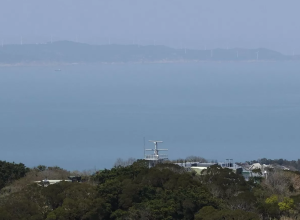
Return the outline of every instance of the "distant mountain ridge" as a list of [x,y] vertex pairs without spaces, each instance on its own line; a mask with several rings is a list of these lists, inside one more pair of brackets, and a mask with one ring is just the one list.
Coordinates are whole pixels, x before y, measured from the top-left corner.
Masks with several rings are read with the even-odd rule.
[[0,48],[0,64],[34,63],[96,63],[135,62],[164,62],[197,61],[275,61],[300,60],[300,56],[287,56],[275,51],[263,48],[255,49],[244,49],[240,48],[226,49],[200,50],[190,49],[176,49],[165,46],[157,45],[148,46],[136,45],[91,45],[83,43],[79,43],[68,41],[60,41],[52,43],[38,44],[12,45],[5,45]]

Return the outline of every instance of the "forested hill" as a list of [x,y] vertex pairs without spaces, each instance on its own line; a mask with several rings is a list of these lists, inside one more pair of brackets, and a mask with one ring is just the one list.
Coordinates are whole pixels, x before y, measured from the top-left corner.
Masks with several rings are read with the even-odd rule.
[[[75,171],[71,173],[59,167],[49,167],[42,165],[29,169],[22,164],[17,164],[0,161],[0,176],[4,181],[0,188],[0,220],[13,220],[17,219],[32,220],[38,220],[42,219],[51,220],[71,219],[78,220],[138,220],[142,219],[157,220],[271,220],[295,220],[300,218],[300,173],[278,169],[270,169],[266,178],[260,176],[250,177],[247,182],[243,176],[234,172],[230,169],[215,165],[209,167],[199,175],[169,162],[158,164],[150,169],[147,161],[139,160],[130,165],[120,166],[91,173]],[[70,182],[64,181],[44,187],[33,182],[44,178],[52,180],[66,179],[70,175],[80,175],[84,181],[78,182]]]
[[164,46],[154,45],[150,46],[132,45],[92,45],[67,41],[52,42],[54,43],[41,44],[9,45],[0,46],[0,64],[34,63],[83,63],[106,62],[110,63],[115,62],[167,62],[190,61],[273,61],[300,60],[300,56],[287,56],[275,51],[262,48],[256,49],[243,49],[239,48],[229,49],[200,50],[184,49],[176,49]]

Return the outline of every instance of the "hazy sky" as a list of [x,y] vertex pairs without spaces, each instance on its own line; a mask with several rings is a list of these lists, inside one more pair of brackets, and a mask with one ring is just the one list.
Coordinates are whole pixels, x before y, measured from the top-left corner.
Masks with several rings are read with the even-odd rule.
[[299,27],[300,15],[299,11],[300,5],[300,0],[250,0],[205,0],[118,0],[50,0],[46,1],[38,0],[1,0],[0,9],[0,38],[6,43],[19,43],[22,35],[24,43],[33,43],[50,41],[53,34],[53,40],[71,40],[90,43],[107,44],[110,38],[111,43],[118,43],[163,44],[175,47],[208,48],[244,47],[248,48],[265,47],[283,52],[287,54],[300,53],[300,32]]

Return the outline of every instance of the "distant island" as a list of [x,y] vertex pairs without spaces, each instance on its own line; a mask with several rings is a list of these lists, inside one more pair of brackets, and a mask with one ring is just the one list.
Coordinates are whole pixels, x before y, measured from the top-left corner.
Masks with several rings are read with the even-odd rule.
[[58,41],[58,42],[39,44],[13,45],[6,45],[0,46],[0,65],[7,65],[30,64],[34,65],[53,64],[91,63],[116,63],[139,62],[191,62],[214,61],[283,61],[300,60],[300,55],[288,56],[276,51],[263,48],[253,49],[231,48],[233,49],[210,49],[206,50],[184,49],[177,49],[159,45],[151,45],[147,46],[137,45],[119,45],[115,44],[109,45],[91,45],[83,43],[79,43],[68,41]]

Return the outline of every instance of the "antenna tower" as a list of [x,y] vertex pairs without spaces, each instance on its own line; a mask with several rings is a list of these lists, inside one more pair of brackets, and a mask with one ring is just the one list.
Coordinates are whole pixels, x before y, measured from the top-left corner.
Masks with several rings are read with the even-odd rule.
[[[149,167],[151,167],[158,163],[158,162],[162,162],[164,160],[168,159],[168,155],[164,154],[159,154],[160,151],[168,151],[168,149],[159,149],[158,147],[158,143],[163,143],[163,141],[160,141],[150,140],[148,141],[154,143],[154,149],[145,149],[144,158],[145,160],[149,161]],[[153,153],[147,153],[147,151],[151,151]]]

